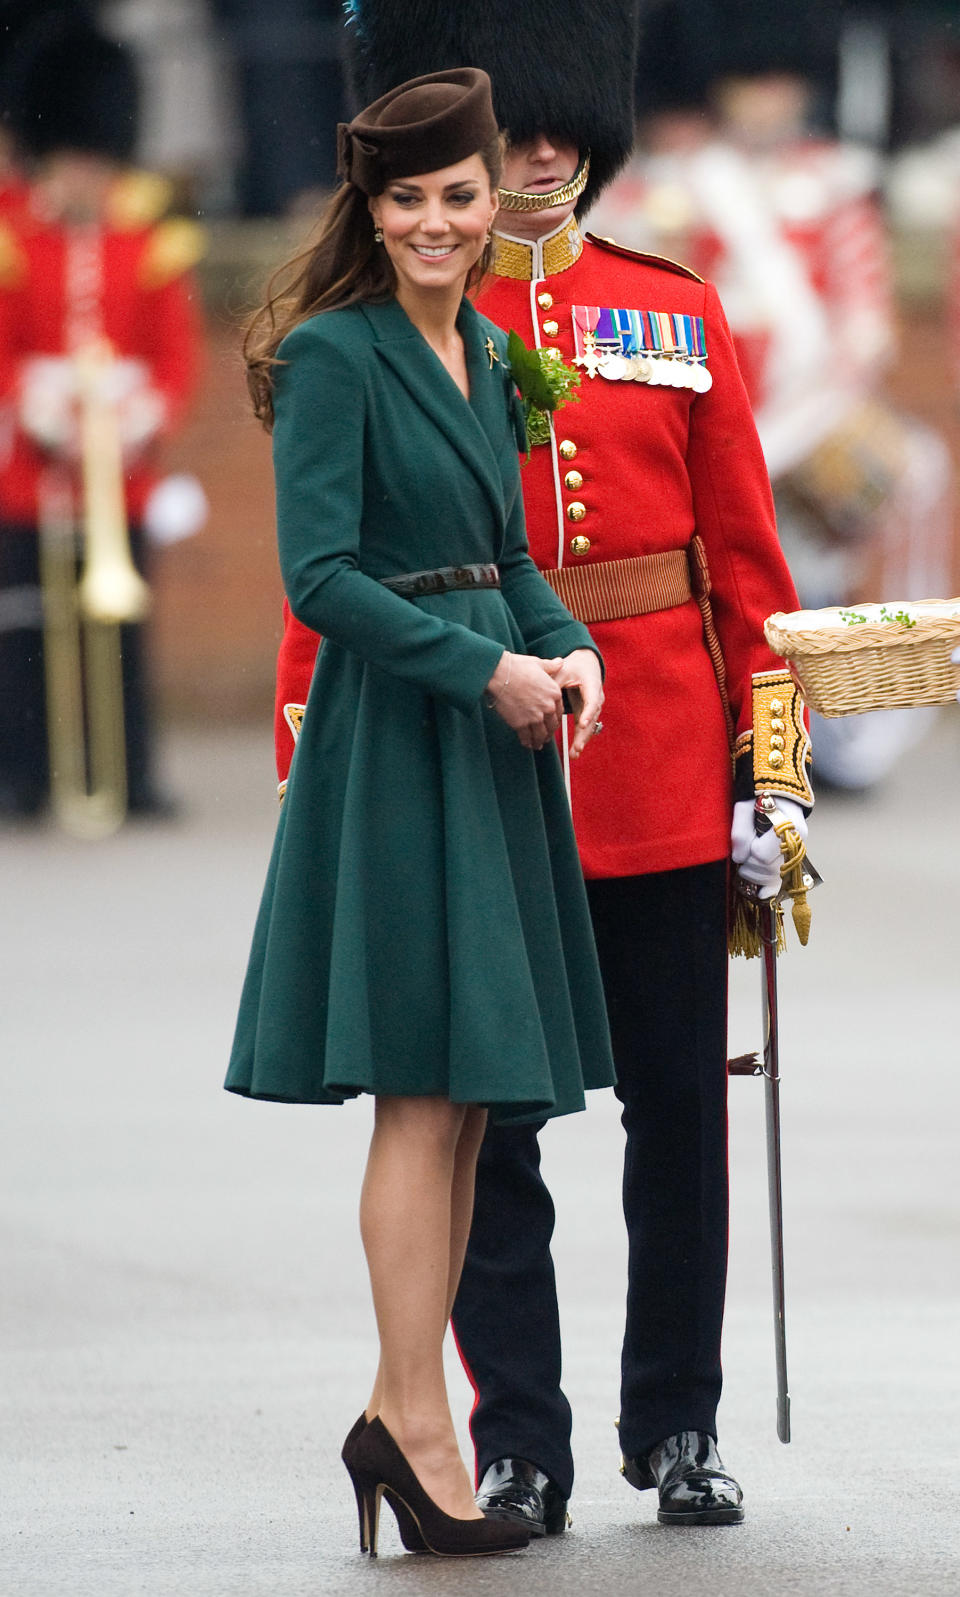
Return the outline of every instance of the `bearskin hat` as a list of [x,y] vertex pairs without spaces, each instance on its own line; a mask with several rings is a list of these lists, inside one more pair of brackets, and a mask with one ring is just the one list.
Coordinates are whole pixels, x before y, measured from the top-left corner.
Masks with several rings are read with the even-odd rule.
[[714,74],[715,36],[722,25],[719,10],[720,0],[652,0],[644,14],[636,77],[636,110],[639,117],[665,112],[705,107],[708,102],[710,81]]
[[691,13],[698,32],[711,34],[710,55],[713,77],[766,75],[777,73],[795,74],[825,85],[832,77],[835,69],[841,8],[830,0],[806,0],[802,7],[774,6],[767,0],[712,0],[681,0],[682,8]]
[[584,213],[629,156],[634,136],[634,80],[638,18],[638,0],[469,0],[347,0],[349,53],[352,87],[358,106],[368,104],[399,83],[422,74],[462,66],[482,67],[492,78],[494,106],[500,126],[518,143],[542,132],[591,154],[590,177],[578,208]]
[[37,158],[63,148],[104,155],[124,163],[132,158],[137,140],[139,99],[137,73],[128,48],[102,34],[76,12],[50,17],[22,39],[15,71],[10,75],[8,120],[24,152]]

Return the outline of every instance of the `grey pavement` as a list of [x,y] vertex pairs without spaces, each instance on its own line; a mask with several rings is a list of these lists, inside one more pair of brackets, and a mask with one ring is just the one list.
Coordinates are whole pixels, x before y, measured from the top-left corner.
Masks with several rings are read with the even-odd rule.
[[[131,826],[107,845],[83,846],[41,829],[0,836],[3,936],[0,1346],[5,1392],[0,1419],[0,1597],[312,1597],[330,1593],[657,1594],[943,1597],[960,1593],[960,1287],[956,1120],[960,1102],[960,850],[957,845],[960,715],[947,714],[879,796],[821,799],[810,848],[828,884],[816,897],[811,945],[782,961],[788,1324],[794,1441],[776,1441],[760,1083],[731,1083],[732,1240],[720,1446],[748,1494],[743,1527],[676,1531],[657,1526],[653,1494],[636,1494],[620,1479],[614,1429],[625,1259],[618,1195],[621,1136],[612,1095],[595,1095],[588,1112],[548,1129],[544,1158],[558,1201],[557,1256],[578,1467],[572,1533],[509,1559],[465,1563],[404,1556],[390,1523],[376,1564],[359,1557],[352,1497],[336,1454],[369,1384],[375,1345],[355,1216],[370,1105],[327,1110],[251,1104],[220,1092],[246,950],[275,818],[268,733],[180,733],[169,743],[170,778],[189,801],[176,827]],[[759,1043],[759,976],[756,964],[737,966],[731,1008],[731,1051]],[[456,1412],[465,1421],[470,1393],[451,1360]]]

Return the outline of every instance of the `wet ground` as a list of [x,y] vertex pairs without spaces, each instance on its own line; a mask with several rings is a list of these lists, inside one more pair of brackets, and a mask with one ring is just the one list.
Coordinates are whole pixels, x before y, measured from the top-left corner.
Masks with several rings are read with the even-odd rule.
[[[369,1106],[327,1111],[245,1103],[220,1092],[246,950],[274,821],[269,735],[181,733],[169,743],[169,777],[188,804],[176,826],[134,826],[96,848],[34,828],[0,835],[4,986],[0,1187],[3,1263],[0,1345],[7,1392],[0,1416],[0,1597],[318,1597],[322,1594],[454,1592],[552,1597],[627,1592],[724,1597],[954,1597],[960,1587],[957,1481],[960,1476],[960,1215],[955,1128],[960,1105],[960,853],[956,835],[960,718],[945,712],[936,733],[876,796],[821,798],[810,849],[828,885],[817,895],[811,944],[781,961],[784,1146],[793,1443],[776,1441],[761,1084],[731,1083],[732,1236],[720,1448],[745,1488],[748,1516],[742,1528],[678,1531],[657,1526],[653,1494],[636,1495],[618,1476],[615,1430],[625,1251],[618,1209],[619,1124],[610,1094],[545,1135],[545,1160],[558,1202],[557,1256],[578,1467],[572,1532],[513,1558],[465,1564],[404,1556],[391,1526],[373,1566],[356,1552],[353,1501],[336,1452],[369,1384],[374,1344],[355,1215]],[[759,971],[753,964],[735,970],[730,1051],[759,1044]],[[469,1393],[451,1365],[458,1414],[465,1418]]]

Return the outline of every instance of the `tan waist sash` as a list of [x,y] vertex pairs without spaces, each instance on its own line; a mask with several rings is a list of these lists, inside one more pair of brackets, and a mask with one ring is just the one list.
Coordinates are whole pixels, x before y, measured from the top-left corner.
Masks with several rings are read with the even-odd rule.
[[715,672],[726,719],[729,742],[733,745],[733,726],[727,692],[724,662],[709,600],[711,584],[703,541],[696,534],[686,548],[624,559],[552,569],[542,574],[572,615],[586,625],[638,616],[676,607],[694,597],[701,612],[705,640]]
[[692,597],[687,549],[680,549],[661,553],[548,570],[542,574],[574,617],[585,624],[627,618],[678,606]]

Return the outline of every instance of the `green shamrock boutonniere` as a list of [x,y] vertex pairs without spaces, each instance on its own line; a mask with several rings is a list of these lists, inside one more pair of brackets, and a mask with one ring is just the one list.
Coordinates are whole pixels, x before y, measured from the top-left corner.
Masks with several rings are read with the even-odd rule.
[[507,351],[511,374],[522,398],[528,438],[531,447],[548,442],[550,435],[549,415],[568,403],[578,401],[580,396],[576,391],[581,384],[581,374],[564,363],[558,351],[527,347],[516,331],[511,330],[508,336]]

